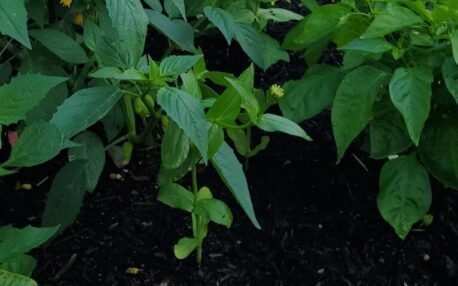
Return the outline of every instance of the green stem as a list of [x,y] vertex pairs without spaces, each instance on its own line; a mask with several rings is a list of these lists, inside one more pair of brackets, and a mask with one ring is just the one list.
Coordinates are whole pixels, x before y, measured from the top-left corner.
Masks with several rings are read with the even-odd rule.
[[126,125],[128,130],[128,134],[129,138],[134,138],[136,135],[136,127],[135,116],[130,95],[124,95],[123,98],[123,102],[122,100],[124,114]]
[[109,144],[105,147],[105,151],[107,151],[113,147],[114,146],[129,139],[129,135],[125,135],[121,137],[120,137]]
[[[200,237],[200,232],[199,230],[201,226],[201,217],[198,215],[193,214],[193,224],[193,229],[196,229],[196,234],[195,232],[194,236],[198,243],[197,250],[197,263],[200,265],[202,261],[203,251],[203,238]],[[197,202],[198,186],[197,175],[197,171],[196,164],[194,164],[192,168],[192,182],[194,197],[194,204],[198,203]]]

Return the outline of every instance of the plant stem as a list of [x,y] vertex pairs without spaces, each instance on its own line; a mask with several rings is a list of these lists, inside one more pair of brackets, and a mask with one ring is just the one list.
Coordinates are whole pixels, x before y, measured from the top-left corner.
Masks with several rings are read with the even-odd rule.
[[[197,250],[197,262],[200,266],[201,265],[202,259],[202,255],[203,251],[202,242],[203,238],[200,237],[201,217],[198,215],[193,214],[193,224],[195,224],[193,228],[194,229],[196,229],[196,233],[194,235],[198,243]],[[194,204],[196,205],[197,201],[198,187],[197,175],[197,171],[196,164],[194,164],[192,168],[192,182],[194,197]]]
[[129,135],[125,135],[123,136],[118,138],[109,144],[105,147],[105,151],[107,151],[114,146],[129,139]]

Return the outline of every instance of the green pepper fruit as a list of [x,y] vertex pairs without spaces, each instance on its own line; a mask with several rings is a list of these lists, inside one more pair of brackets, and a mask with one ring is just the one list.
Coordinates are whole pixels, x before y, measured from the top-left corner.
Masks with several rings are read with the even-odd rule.
[[140,97],[138,97],[134,99],[134,109],[136,113],[142,117],[147,117],[151,116],[151,114],[148,109],[147,107]]
[[132,157],[133,149],[133,144],[130,142],[125,142],[122,147],[123,151],[123,159],[122,163],[124,167],[125,166],[129,164]]
[[148,94],[143,97],[143,101],[149,109],[149,110],[153,110],[155,105],[155,103],[153,97],[150,95]]

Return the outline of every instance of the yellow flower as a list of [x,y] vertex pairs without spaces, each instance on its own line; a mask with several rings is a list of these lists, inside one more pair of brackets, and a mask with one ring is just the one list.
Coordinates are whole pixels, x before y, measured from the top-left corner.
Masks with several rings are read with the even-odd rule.
[[272,97],[277,100],[279,100],[284,96],[285,92],[283,88],[279,85],[277,84],[275,84],[270,87],[269,92]]
[[82,26],[84,22],[84,17],[83,13],[80,12],[76,14],[74,18],[74,22],[78,25]]
[[60,4],[65,7],[70,7],[72,3],[72,0],[60,0]]

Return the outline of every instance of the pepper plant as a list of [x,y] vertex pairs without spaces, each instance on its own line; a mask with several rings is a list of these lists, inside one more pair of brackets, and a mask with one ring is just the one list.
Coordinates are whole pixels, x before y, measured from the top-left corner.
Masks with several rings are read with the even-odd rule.
[[[430,209],[432,195],[429,174],[449,188],[458,189],[458,91],[457,87],[458,61],[458,2],[448,0],[370,0],[364,1],[346,0],[339,3],[320,6],[314,1],[303,1],[311,11],[310,15],[298,23],[285,38],[283,46],[294,51],[303,52],[305,61],[311,66],[302,79],[285,84],[286,95],[279,104],[284,115],[297,122],[309,119],[330,105],[333,132],[337,148],[337,162],[341,161],[351,143],[359,136],[364,138],[363,147],[375,159],[391,159],[384,164],[380,177],[380,189],[377,202],[380,213],[402,239],[406,238],[413,225],[423,219]],[[343,56],[343,62],[335,66],[316,64],[329,44],[335,45]]]
[[[5,0],[0,2],[0,131],[9,133],[9,144],[0,145],[0,149],[8,158],[0,163],[0,176],[12,175],[24,168],[40,165],[65,152],[65,164],[53,179],[42,218],[43,228],[16,229],[9,227],[0,227],[0,284],[8,285],[17,279],[28,281],[23,285],[37,285],[27,277],[34,268],[35,261],[24,253],[63,232],[76,218],[86,193],[95,190],[108,153],[119,166],[128,165],[137,146],[161,147],[161,168],[159,176],[159,200],[170,206],[190,212],[193,220],[193,236],[180,240],[175,247],[176,257],[184,258],[197,249],[197,261],[202,260],[202,246],[210,221],[230,227],[232,220],[231,212],[225,203],[216,199],[207,187],[198,185],[197,176],[202,167],[213,165],[238,202],[256,227],[261,228],[255,215],[243,169],[231,147],[226,141],[226,133],[239,151],[247,148],[250,157],[267,146],[266,139],[252,149],[249,129],[255,126],[268,132],[279,131],[309,140],[308,136],[296,123],[277,115],[267,113],[268,108],[277,102],[273,93],[255,89],[253,64],[239,77],[223,72],[207,70],[203,56],[194,44],[194,33],[204,34],[218,28],[229,43],[234,38],[255,64],[264,69],[279,60],[288,60],[288,54],[280,49],[278,43],[262,31],[268,21],[300,20],[302,16],[280,9],[267,7],[265,1],[216,1],[94,0]],[[169,47],[162,57],[154,60],[144,51],[148,28],[155,28],[169,39]],[[178,183],[190,172],[192,176],[191,191]],[[24,270],[10,267],[12,260],[27,266]],[[105,134],[96,133],[93,126],[102,123]],[[19,250],[13,253],[8,249],[15,240]],[[180,55],[171,55],[178,50]]]

